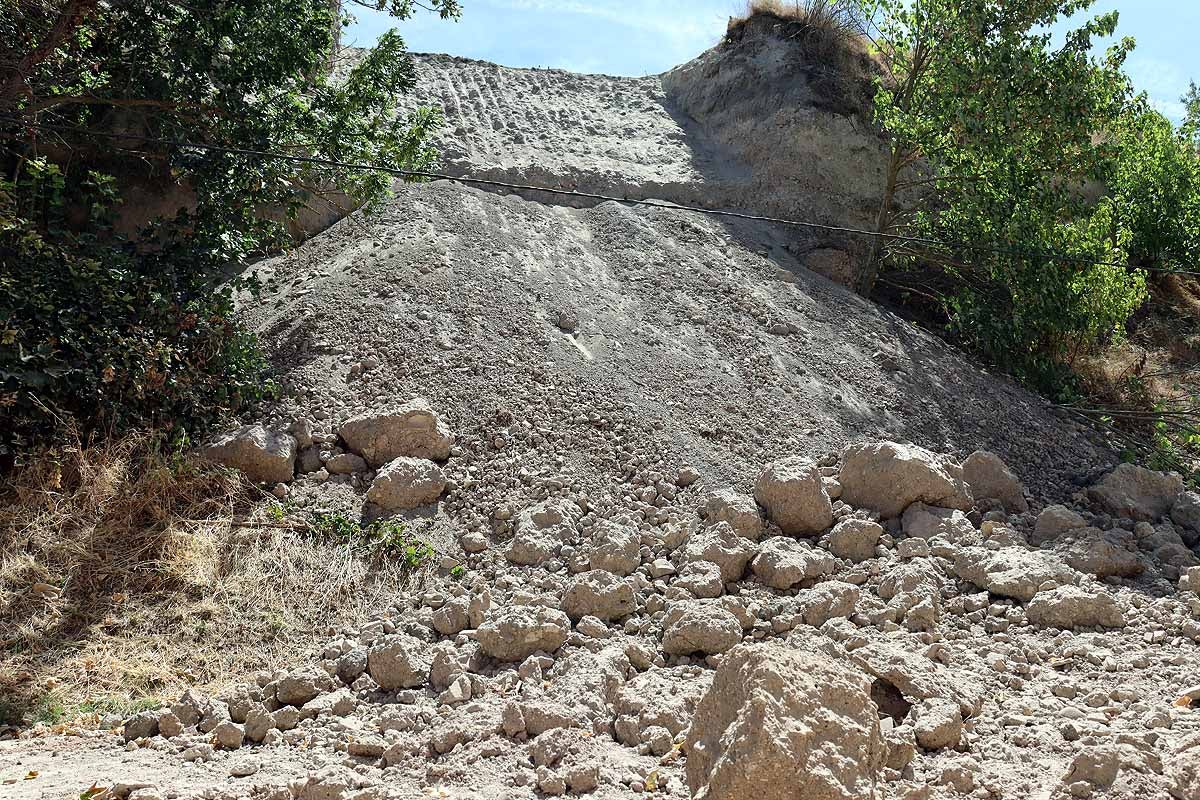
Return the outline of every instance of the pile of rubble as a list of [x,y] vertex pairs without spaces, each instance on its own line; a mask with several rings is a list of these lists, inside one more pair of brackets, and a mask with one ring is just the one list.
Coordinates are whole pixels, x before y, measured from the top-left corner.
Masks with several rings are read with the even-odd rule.
[[[436,796],[651,795],[710,798],[1167,797],[1200,797],[1200,558],[1200,497],[1175,476],[1123,464],[1064,504],[1033,510],[1021,483],[996,455],[980,450],[961,463],[908,444],[866,441],[817,462],[793,455],[764,465],[751,495],[709,486],[686,466],[647,485],[635,508],[601,509],[563,492],[522,509],[496,508],[490,535],[462,531],[465,577],[434,576],[424,591],[359,630],[342,631],[311,666],[259,677],[212,699],[190,692],[169,708],[138,714],[124,725],[129,745],[228,770],[225,790],[235,796],[308,799]],[[437,499],[428,477],[453,450],[453,436],[422,400],[390,413],[358,418],[319,440],[301,424],[284,436],[245,430],[208,453],[250,471],[273,458],[304,475],[350,461],[365,502],[380,513]],[[300,751],[308,761],[294,781],[274,785],[253,782],[262,764]],[[129,797],[149,800],[158,790],[139,787]],[[284,470],[255,475],[273,482]]]

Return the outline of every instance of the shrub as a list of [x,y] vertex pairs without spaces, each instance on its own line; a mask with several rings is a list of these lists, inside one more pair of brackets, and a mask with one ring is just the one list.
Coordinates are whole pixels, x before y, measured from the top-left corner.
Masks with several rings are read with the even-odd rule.
[[[273,388],[253,337],[235,321],[230,286],[215,287],[208,278],[222,265],[218,249],[195,234],[158,232],[167,244],[149,251],[119,237],[108,237],[115,195],[112,179],[92,171],[71,187],[59,166],[40,159],[29,159],[17,181],[0,181],[0,430],[4,431],[0,445],[20,450],[65,432],[69,420],[86,434],[149,425],[179,437],[272,394]],[[67,195],[89,212],[72,229],[67,221]]]
[[1096,131],[1112,131],[1128,104],[1129,82],[1122,69],[1133,40],[1122,40],[1099,59],[1093,53],[1093,41],[1116,32],[1117,14],[1104,14],[1069,32],[1061,46],[1054,46],[1048,28],[1093,1],[1037,0],[1018,4],[880,0],[875,21],[889,75],[876,97],[877,118],[889,137],[890,154],[877,231],[909,235],[916,240],[877,239],[859,288],[870,294],[881,264],[903,271],[899,283],[934,297],[954,334],[990,362],[1049,393],[1062,393],[1071,362],[1081,353],[1122,335],[1125,322],[1146,298],[1145,274],[1124,267],[1136,237],[1111,204],[1094,206],[1084,192],[1090,181],[1103,181],[1112,154]]
[[[376,203],[389,192],[392,176],[374,171],[344,170],[286,159],[180,145],[194,143],[401,168],[428,168],[435,159],[427,138],[440,119],[431,108],[400,114],[396,99],[416,86],[415,70],[397,33],[386,32],[371,51],[335,76],[338,30],[348,22],[340,3],[327,0],[270,0],[112,3],[11,0],[0,18],[0,63],[22,65],[0,76],[0,434],[0,455],[55,441],[67,430],[110,433],[143,426],[168,429],[179,439],[273,392],[252,336],[234,318],[230,287],[218,282],[284,242],[285,224],[310,204],[349,196],[351,205]],[[415,12],[414,0],[382,0],[365,4],[403,19]],[[458,15],[457,0],[434,0],[426,5],[447,18]],[[144,197],[162,203],[148,211]]]

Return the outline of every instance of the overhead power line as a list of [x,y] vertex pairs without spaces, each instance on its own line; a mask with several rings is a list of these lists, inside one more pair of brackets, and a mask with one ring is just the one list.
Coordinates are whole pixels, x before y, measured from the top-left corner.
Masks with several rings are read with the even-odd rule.
[[[1128,269],[1130,265],[1118,262],[1103,261],[1053,252],[961,242],[948,242],[930,238],[884,232],[721,209],[713,209],[644,198],[621,197],[597,193],[420,170],[410,170],[324,158],[213,144],[189,142],[127,133],[109,133],[76,126],[57,125],[30,121],[0,113],[0,119],[22,127],[49,132],[78,134],[87,136],[162,145],[181,150],[193,149],[210,152],[281,160],[318,166],[383,173],[399,177],[449,181],[467,185],[491,187],[516,192],[538,192],[579,199],[680,211],[776,224],[826,232],[863,236],[953,250],[962,250],[1020,257],[1029,259]],[[1177,270],[1151,267],[1136,267],[1150,273],[1200,276],[1200,271]]]

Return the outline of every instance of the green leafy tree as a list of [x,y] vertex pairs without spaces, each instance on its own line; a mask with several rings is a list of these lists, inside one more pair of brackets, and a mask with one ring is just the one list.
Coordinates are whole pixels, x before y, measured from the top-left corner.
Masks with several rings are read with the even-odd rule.
[[1191,80],[1188,90],[1181,99],[1184,107],[1185,115],[1182,127],[1182,133],[1191,144],[1194,150],[1200,152],[1200,88]]
[[[970,245],[950,248],[878,238],[859,286],[864,293],[873,291],[881,268],[908,271],[900,282],[910,286],[926,281],[947,315],[953,331],[990,361],[1049,389],[1057,384],[1061,364],[1092,343],[1114,335],[1144,297],[1144,276],[1099,262],[1125,263],[1128,232],[1113,225],[1111,206],[1093,212],[1089,192],[1111,159],[1111,147],[1100,134],[1116,125],[1131,93],[1121,67],[1134,42],[1125,38],[1100,59],[1092,55],[1093,40],[1116,32],[1116,12],[1097,17],[1069,32],[1057,47],[1049,27],[1093,5],[1089,0],[880,0],[868,4],[874,39],[889,73],[877,96],[877,117],[889,136],[889,161],[877,223],[877,231]],[[1033,252],[1065,253],[1067,261],[1042,258]]]
[[1169,119],[1153,109],[1144,94],[1135,100],[1110,132],[1111,164],[1104,172],[1105,194],[1098,202],[1095,215],[1109,223],[1108,235],[1115,239],[1125,238],[1131,264],[1162,270],[1194,270],[1200,247],[1200,163],[1188,125],[1177,130]]
[[[349,23],[349,7],[336,0],[0,0],[0,449],[24,447],[69,425],[110,431],[134,425],[165,425],[182,436],[271,392],[254,340],[237,324],[228,286],[221,290],[214,278],[285,242],[285,221],[322,202],[375,203],[391,186],[387,175],[157,143],[157,138],[419,170],[435,161],[427,138],[440,119],[432,108],[400,114],[396,99],[415,88],[415,72],[399,34],[388,31],[367,54],[338,50],[338,32]],[[426,6],[407,0],[356,3],[405,19]],[[428,0],[428,7],[445,19],[459,15],[458,0]],[[147,210],[147,197],[165,207]]]

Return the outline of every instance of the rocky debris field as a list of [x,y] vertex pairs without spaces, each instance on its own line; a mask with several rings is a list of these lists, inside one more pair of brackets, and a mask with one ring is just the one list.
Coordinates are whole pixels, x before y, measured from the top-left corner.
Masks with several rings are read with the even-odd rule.
[[[160,709],[108,722],[117,732],[0,741],[0,796],[74,799],[95,782],[123,800],[406,800],[410,798],[665,797],[795,799],[1200,798],[1200,497],[1175,477],[1121,464],[1037,397],[973,364],[946,344],[804,267],[850,257],[835,245],[769,226],[609,203],[579,209],[438,182],[404,187],[378,213],[351,216],[290,254],[258,265],[266,291],[245,306],[279,370],[286,399],[200,451],[271,488],[287,514],[332,513],[354,520],[394,519],[437,549],[422,586],[356,629],[330,629],[322,652],[296,654],[294,669],[241,677],[214,697],[193,690]],[[422,78],[449,108],[452,166],[596,188],[606,185],[713,191],[721,203],[773,195],[765,155],[725,153],[747,108],[717,120],[749,71],[763,97],[788,97],[786,42],[764,40],[718,49],[662,78],[624,79],[499,68],[440,56],[421,60]],[[793,121],[835,132],[850,119],[809,106]],[[832,183],[850,168],[824,150],[803,162]],[[817,207],[814,185],[793,174],[786,180]],[[798,126],[772,135],[809,144],[817,140]],[[643,151],[659,143],[669,181]],[[533,125],[510,111],[542,104]],[[826,209],[835,217],[852,214],[844,197]]]
[[[820,460],[791,455],[763,465],[750,495],[731,487],[707,488],[691,468],[642,475],[646,490],[623,509],[602,509],[563,488],[522,509],[496,509],[493,531],[461,533],[463,571],[431,575],[421,595],[401,600],[363,628],[338,631],[311,663],[232,686],[214,698],[190,690],[175,703],[128,718],[121,727],[128,761],[119,761],[110,734],[30,748],[28,742],[0,744],[0,760],[47,777],[8,785],[14,797],[68,796],[70,777],[108,777],[122,798],[270,798],[274,800],[363,800],[428,797],[650,796],[724,798],[1194,798],[1200,796],[1200,496],[1171,476],[1124,464],[1062,503],[1031,510],[1030,496],[999,457],[980,450],[961,463],[909,444],[865,441]],[[414,400],[389,413],[350,419],[337,436],[359,462],[368,500],[383,482],[402,508],[429,502],[438,458],[454,460],[454,434],[424,400]],[[295,466],[295,449],[257,428],[209,453],[251,470],[250,452]]]

